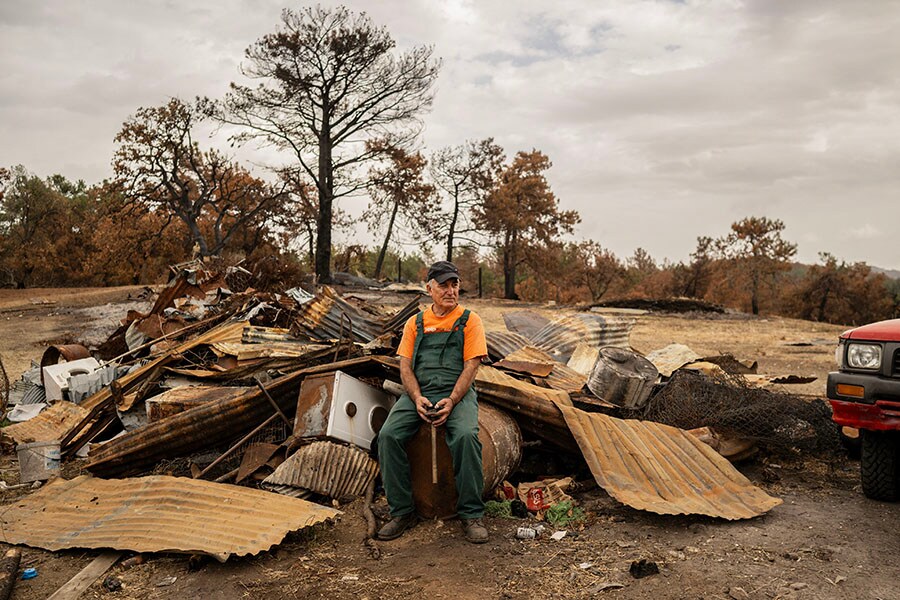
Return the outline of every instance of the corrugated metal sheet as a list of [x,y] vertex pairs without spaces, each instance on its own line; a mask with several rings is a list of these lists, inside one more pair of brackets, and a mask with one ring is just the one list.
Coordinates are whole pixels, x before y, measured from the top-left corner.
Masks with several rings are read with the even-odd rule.
[[313,352],[332,347],[319,344],[302,344],[286,342],[262,342],[246,343],[222,342],[211,344],[212,349],[221,355],[234,356],[239,361],[261,358],[284,358],[301,357]]
[[507,356],[505,360],[534,362],[552,365],[552,371],[545,379],[546,384],[551,388],[568,392],[578,392],[582,390],[589,377],[582,375],[564,364],[556,361],[546,352],[532,346],[527,346]]
[[613,346],[628,347],[630,333],[635,323],[634,319],[616,316],[602,315],[591,313],[580,313],[559,318],[548,324],[532,337],[533,345],[545,350],[560,362],[567,362],[578,345],[584,343],[597,347]]
[[508,331],[520,334],[527,338],[533,336],[549,323],[550,319],[536,312],[524,310],[511,313],[504,313],[502,316]]
[[46,402],[46,395],[43,387],[23,378],[14,382],[10,388],[8,405],[24,404],[34,404]]
[[589,377],[598,359],[600,348],[591,346],[583,343],[577,345],[566,365],[577,372]]
[[[163,459],[186,456],[197,450],[233,442],[275,413],[273,407],[258,389],[251,388],[248,392],[237,397],[223,398],[204,404],[109,441],[92,450],[88,470],[98,475],[117,476],[138,473],[151,467]],[[380,364],[394,368],[394,362],[380,357],[366,357],[306,368],[277,379],[265,386],[282,411],[291,416],[295,411],[300,384],[307,375],[334,371],[339,369],[355,373],[381,369]]]
[[647,353],[646,358],[655,365],[661,376],[670,377],[673,372],[686,365],[700,359],[700,355],[695,352],[686,345],[674,343],[663,348]]
[[418,299],[413,300],[395,314],[388,318],[366,314],[343,299],[330,287],[324,285],[315,298],[299,306],[292,333],[304,334],[312,339],[324,341],[344,338],[365,344],[386,332],[401,328],[407,319],[419,311]]
[[251,326],[244,327],[242,334],[241,341],[246,344],[269,342],[300,342],[290,334],[289,329],[271,327]]
[[531,344],[529,340],[520,334],[511,332],[497,331],[487,331],[486,338],[489,355],[493,360],[500,360],[519,349]]
[[318,441],[300,448],[264,480],[265,484],[290,486],[305,489],[334,498],[363,495],[369,483],[375,478],[379,471],[378,463],[370,458],[367,453],[358,448],[341,445],[326,441]]
[[480,367],[477,373],[475,384],[479,400],[488,402],[509,412],[522,428],[544,439],[564,448],[577,451],[578,449],[557,406],[558,404],[571,405],[571,400],[568,394],[563,391],[544,388],[518,380],[492,367]]
[[158,476],[121,480],[107,480],[81,476],[69,481],[58,478],[33,495],[27,496],[6,507],[0,518],[0,537],[7,544],[22,544],[54,551],[69,548],[108,548],[141,552],[176,552],[209,554],[223,561],[233,554],[239,556],[256,554],[278,544],[288,532],[298,530],[335,517],[341,513],[333,509],[259,490],[192,479]]
[[66,401],[61,401],[54,404],[30,420],[8,426],[2,429],[2,433],[18,443],[23,443],[33,441],[59,441],[63,435],[87,416],[88,411],[80,406]]
[[[175,356],[183,353],[199,345],[217,342],[239,341],[243,329],[248,323],[244,321],[230,321],[218,325],[195,338],[184,342],[174,348],[137,369],[121,377],[117,381],[121,387],[123,394],[127,394],[144,380],[154,369],[161,368]],[[92,431],[91,423],[102,419],[104,414],[109,414],[113,409],[113,399],[110,387],[106,387],[84,400],[79,406],[89,411],[81,421],[72,425],[61,438],[63,453],[69,453],[83,446],[98,431]],[[122,410],[127,410],[129,406],[122,406]]]
[[598,413],[588,413],[563,404],[558,405],[598,484],[619,501],[635,508],[662,514],[700,514],[732,520],[756,517],[781,504],[781,500],[770,496],[750,482],[724,458],[703,442],[685,431],[655,422],[617,419]]
[[261,487],[269,491],[294,498],[305,499],[311,496],[314,493],[308,490],[286,485],[281,485],[261,483]]

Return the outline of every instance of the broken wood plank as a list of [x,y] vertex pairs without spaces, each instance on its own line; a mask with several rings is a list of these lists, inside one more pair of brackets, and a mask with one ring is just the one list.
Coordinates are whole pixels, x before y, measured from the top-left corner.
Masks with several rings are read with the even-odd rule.
[[121,558],[124,552],[116,551],[108,551],[102,553],[71,579],[47,599],[50,600],[77,600],[89,587]]

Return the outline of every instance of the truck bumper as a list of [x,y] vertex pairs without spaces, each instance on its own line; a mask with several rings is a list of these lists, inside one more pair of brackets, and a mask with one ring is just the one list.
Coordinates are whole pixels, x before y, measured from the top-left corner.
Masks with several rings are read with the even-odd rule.
[[892,401],[878,401],[874,404],[867,404],[829,399],[833,412],[833,421],[839,425],[871,430],[900,430],[900,402]]
[[[871,374],[864,374],[840,372],[833,372],[828,375],[827,386],[827,395],[833,410],[833,421],[840,425],[872,430],[900,430],[900,379],[890,379]],[[854,394],[843,393],[849,391]]]

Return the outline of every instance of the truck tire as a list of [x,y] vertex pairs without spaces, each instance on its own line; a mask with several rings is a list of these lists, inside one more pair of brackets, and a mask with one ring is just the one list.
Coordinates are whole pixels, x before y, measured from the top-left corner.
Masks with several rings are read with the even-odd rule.
[[872,499],[886,501],[895,501],[900,499],[900,435],[893,431],[874,431],[866,430],[862,431],[861,478],[863,491],[866,496]]

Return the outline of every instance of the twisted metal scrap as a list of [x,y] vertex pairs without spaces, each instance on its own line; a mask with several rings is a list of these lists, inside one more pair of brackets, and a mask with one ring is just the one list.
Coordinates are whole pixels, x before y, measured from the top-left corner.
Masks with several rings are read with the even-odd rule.
[[0,414],[5,414],[8,405],[10,390],[10,383],[2,361],[2,357],[0,357]]

